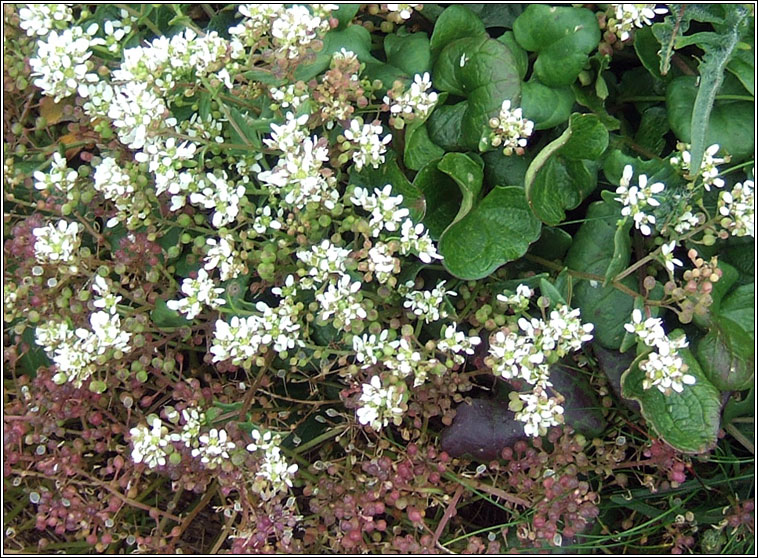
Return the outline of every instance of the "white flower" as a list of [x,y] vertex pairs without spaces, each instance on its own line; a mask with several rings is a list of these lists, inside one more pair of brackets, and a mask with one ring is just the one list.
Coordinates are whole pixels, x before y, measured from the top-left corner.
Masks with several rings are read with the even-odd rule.
[[562,424],[564,410],[562,406],[558,403],[556,399],[547,397],[543,389],[537,388],[534,392],[518,394],[519,399],[521,399],[523,407],[515,415],[515,419],[525,423],[524,431],[527,436],[534,437],[545,435],[548,428]]
[[528,308],[530,300],[534,293],[534,291],[525,284],[520,284],[517,288],[515,294],[509,296],[504,293],[496,295],[497,300],[511,307],[516,313],[524,311]]
[[438,252],[431,238],[422,223],[414,224],[411,219],[405,219],[401,226],[400,254],[405,255],[415,251],[422,262],[429,264],[434,259],[444,259]]
[[226,172],[222,170],[219,174],[209,173],[205,175],[210,184],[198,191],[190,194],[189,199],[193,205],[198,205],[206,209],[215,209],[211,222],[214,227],[219,228],[234,221],[239,213],[239,204],[245,193],[244,185],[235,187],[234,183],[229,182]]
[[72,169],[68,169],[66,158],[56,151],[53,155],[50,173],[44,173],[40,171],[35,171],[33,175],[35,180],[34,188],[40,190],[46,190],[55,189],[62,192],[67,192],[73,188],[78,177],[77,171]]
[[20,22],[19,26],[30,36],[46,37],[52,29],[63,29],[73,20],[73,16],[70,6],[66,4],[56,3],[58,4],[27,4],[19,9],[18,14]]
[[327,238],[318,245],[314,245],[308,250],[301,250],[296,253],[297,258],[309,267],[308,274],[320,283],[327,282],[332,274],[340,277],[346,274],[346,264],[350,251],[332,244]]
[[205,264],[204,269],[209,271],[218,267],[220,271],[220,278],[222,282],[236,278],[244,269],[244,265],[240,258],[239,252],[235,250],[233,236],[228,234],[222,234],[219,239],[211,238],[206,239],[206,245],[210,247],[204,259]]
[[725,229],[731,232],[732,236],[750,236],[754,237],[754,224],[755,220],[754,205],[754,184],[753,180],[746,180],[742,183],[737,183],[731,192],[720,192],[718,204],[718,208],[719,214],[723,217],[720,221],[721,226]]
[[457,324],[453,323],[442,327],[443,338],[437,342],[437,347],[439,351],[454,353],[453,359],[457,364],[462,364],[465,359],[460,353],[465,353],[471,355],[475,352],[474,347],[482,342],[479,336],[474,336],[467,337],[463,331],[457,331]]
[[381,358],[385,356],[386,350],[390,348],[388,341],[389,330],[383,330],[378,337],[373,334],[370,335],[366,334],[362,336],[355,335],[352,340],[353,351],[357,362],[363,363],[362,368],[367,368],[374,364],[377,364]]
[[399,260],[393,257],[388,243],[378,242],[369,250],[367,262],[369,271],[373,272],[376,278],[379,283],[386,283],[395,272],[399,271]]
[[682,261],[677,258],[675,258],[673,252],[676,247],[676,241],[672,241],[669,243],[663,244],[661,247],[661,258],[663,261],[665,266],[669,271],[673,273],[676,265],[681,267],[683,265]]
[[649,207],[656,207],[660,205],[654,194],[660,193],[665,189],[665,185],[660,182],[648,185],[646,175],[638,175],[638,186],[629,187],[630,182],[633,171],[631,165],[625,165],[622,178],[616,192],[620,196],[614,199],[624,205],[621,211],[623,216],[632,216],[635,226],[644,235],[649,237],[652,233],[651,225],[654,226],[656,221],[655,216],[644,211]]
[[[435,288],[430,291],[408,291],[405,295],[404,307],[407,308],[417,316],[422,317],[427,324],[448,316],[444,303],[446,296],[457,296],[457,293],[445,290],[445,280],[439,282]],[[408,289],[412,288],[414,282],[410,281],[405,284]]]
[[503,146],[503,153],[508,156],[514,153],[522,155],[527,144],[527,139],[532,133],[535,125],[532,121],[523,118],[521,108],[511,109],[511,101],[506,99],[502,102],[499,117],[490,119],[489,125],[493,130],[486,139],[494,147],[498,147]]
[[684,385],[692,385],[696,383],[696,378],[690,374],[686,374],[687,366],[679,356],[675,353],[661,353],[654,351],[647,355],[647,359],[640,363],[639,368],[646,373],[643,382],[643,389],[649,389],[654,386],[665,395],[669,395],[673,391],[681,394]]
[[385,160],[384,154],[392,137],[390,133],[381,138],[383,130],[381,125],[372,123],[368,124],[363,124],[361,117],[351,120],[349,127],[344,133],[345,138],[353,145],[353,152],[352,157],[356,170],[361,170],[365,165],[370,165],[374,168],[378,168]]
[[378,376],[373,376],[369,383],[363,384],[360,399],[361,406],[357,411],[357,417],[359,422],[364,425],[368,425],[375,430],[379,430],[391,421],[395,424],[399,424],[403,414],[404,395],[396,383],[391,384],[385,388]]
[[367,314],[361,303],[361,299],[357,295],[361,287],[361,283],[357,281],[353,282],[350,277],[345,275],[336,280],[329,282],[325,291],[315,295],[316,300],[321,306],[319,315],[321,319],[325,321],[334,314],[333,325],[338,329],[342,329],[353,321],[366,318]]
[[148,131],[157,131],[169,124],[165,117],[167,108],[163,99],[156,95],[145,82],[129,82],[115,88],[113,96],[108,106],[108,111],[107,115],[116,129],[120,141],[132,149],[142,149],[148,142]]
[[635,27],[641,28],[645,25],[652,25],[652,20],[657,15],[668,13],[668,8],[656,8],[656,4],[611,4],[612,16],[607,21],[607,26],[621,41],[625,41],[631,37],[630,31]]
[[78,235],[81,226],[75,222],[69,223],[63,220],[54,225],[51,223],[45,226],[33,229],[33,234],[36,239],[34,247],[36,260],[41,263],[52,262],[52,263],[73,261],[75,257],[75,253],[79,246],[80,242]]
[[625,324],[625,330],[630,333],[635,334],[648,346],[656,346],[661,343],[665,342],[666,336],[665,332],[662,326],[662,322],[660,318],[648,318],[643,321],[643,316],[642,311],[638,309],[634,309],[632,313],[632,322]]
[[153,417],[151,424],[151,429],[144,425],[139,425],[130,430],[130,436],[132,444],[132,448],[131,457],[135,463],[140,463],[144,462],[148,467],[155,468],[159,466],[165,466],[167,453],[165,449],[169,442],[168,433],[168,429],[162,425],[161,420],[157,417]]
[[32,70],[31,76],[36,77],[34,84],[42,89],[44,95],[53,97],[56,103],[78,91],[80,96],[86,96],[88,92],[86,83],[96,83],[99,79],[96,73],[89,72],[93,64],[87,60],[93,55],[89,50],[91,46],[104,43],[103,39],[95,39],[91,38],[98,26],[94,24],[86,31],[77,26],[59,32],[51,31],[45,40],[39,40],[36,54],[29,61]]
[[[716,165],[729,161],[729,157],[721,158],[714,157],[719,150],[719,144],[713,144],[705,150],[701,164],[699,173],[702,179],[704,188],[709,192],[712,185],[721,188],[724,186],[724,180],[719,177],[719,172]],[[692,175],[691,160],[690,145],[681,142],[676,145],[681,154],[671,157],[670,163],[684,172],[686,176]],[[691,182],[690,187],[695,185]]]
[[413,12],[414,8],[418,8],[422,6],[422,4],[398,4],[390,3],[386,5],[389,12],[397,13],[402,20],[406,20],[410,18]]
[[117,351],[126,352],[132,350],[128,344],[131,336],[129,332],[123,331],[120,326],[120,317],[116,314],[111,314],[107,312],[95,312],[90,317],[90,324],[92,328],[92,332],[97,342],[97,354],[104,354],[107,349],[111,348]]
[[414,80],[409,89],[393,101],[388,95],[384,97],[383,102],[390,106],[390,113],[394,116],[410,117],[408,116],[423,118],[429,114],[436,103],[438,99],[438,94],[433,91],[426,93],[432,86],[429,73],[425,72],[424,74],[415,74]]
[[182,416],[184,423],[181,433],[171,434],[170,440],[184,443],[185,447],[198,447],[201,426],[205,423],[206,419],[205,413],[195,408],[187,408],[182,411]]
[[371,216],[369,224],[371,228],[371,236],[377,237],[383,229],[392,232],[398,230],[397,224],[409,215],[409,210],[402,207],[403,195],[392,196],[392,186],[388,183],[383,189],[374,189],[374,194],[369,194],[367,190],[359,187],[355,188],[350,200],[355,206],[361,207],[365,210],[371,212]]
[[186,318],[190,320],[197,316],[205,305],[215,308],[225,303],[225,300],[217,296],[224,292],[224,289],[215,287],[214,281],[210,279],[206,270],[201,268],[197,273],[197,279],[187,278],[183,280],[181,290],[187,297],[177,300],[170,300],[166,303],[169,308],[186,314]]
[[207,434],[200,435],[198,439],[199,443],[197,447],[193,448],[191,453],[194,458],[200,456],[201,462],[209,466],[209,468],[214,468],[222,463],[229,458],[229,452],[237,448],[235,443],[227,440],[227,432],[223,429],[219,430],[213,427]]
[[292,479],[299,468],[297,464],[288,465],[287,461],[281,453],[280,445],[281,439],[279,435],[273,436],[269,430],[264,433],[257,429],[253,429],[251,433],[254,441],[246,447],[248,451],[262,453],[262,460],[253,482],[253,491],[261,496],[264,500],[268,500],[280,492],[284,492],[293,486]]

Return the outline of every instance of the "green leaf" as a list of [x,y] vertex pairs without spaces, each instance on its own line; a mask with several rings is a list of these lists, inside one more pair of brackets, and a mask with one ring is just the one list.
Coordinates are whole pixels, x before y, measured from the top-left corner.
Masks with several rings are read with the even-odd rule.
[[338,4],[338,9],[331,11],[330,16],[335,18],[339,21],[338,30],[342,30],[347,27],[358,12],[361,6],[360,4]]
[[646,390],[642,388],[644,373],[639,367],[639,362],[635,362],[622,377],[622,396],[638,401],[641,406],[641,414],[658,435],[677,450],[686,453],[703,453],[713,448],[717,442],[720,423],[720,393],[708,380],[693,355],[686,349],[680,349],[678,353],[688,367],[688,373],[696,378],[695,385],[685,385],[681,393],[672,392],[668,397],[654,387]]
[[384,43],[384,47],[388,63],[402,70],[410,76],[417,74],[422,74],[430,70],[431,62],[431,56],[429,40],[425,33],[399,34],[390,34],[385,37]]
[[568,129],[558,138],[542,149],[529,166],[525,178],[525,184],[527,199],[535,215],[546,224],[557,225],[565,218],[565,210],[577,207],[587,195],[593,191],[596,186],[596,166],[584,160],[598,159],[607,147],[609,138],[607,130],[598,117],[592,115],[575,113],[570,116]]
[[28,346],[28,350],[21,355],[17,362],[17,368],[30,377],[36,377],[38,368],[50,366],[50,362],[43,349],[36,344],[35,337],[35,332],[36,328],[32,327],[26,327],[21,336],[24,343]]
[[480,18],[486,28],[497,27],[512,28],[515,20],[524,10],[523,4],[504,3],[484,4],[476,4],[472,3],[465,6],[468,8]]
[[485,163],[484,173],[486,183],[491,186],[502,185],[519,185],[523,187],[526,171],[531,161],[529,152],[522,156],[505,156],[501,150],[495,150],[482,154],[482,157]]
[[462,198],[459,210],[452,223],[454,223],[470,212],[481,190],[483,178],[483,163],[480,159],[476,160],[469,155],[458,153],[447,153],[437,165],[438,169],[453,178],[458,185],[462,194]]
[[370,166],[365,167],[359,172],[353,169],[350,174],[350,183],[356,186],[367,188],[372,192],[377,188],[382,189],[385,185],[390,184],[395,195],[399,194],[403,195],[403,206],[409,209],[411,219],[415,222],[421,221],[425,211],[425,204],[423,196],[417,187],[410,183],[397,164],[395,151],[389,151],[383,164],[376,169]]
[[751,44],[749,50],[742,49],[738,49],[734,52],[733,56],[726,69],[736,77],[750,94],[754,96],[755,56],[755,49],[753,44]]
[[562,229],[548,226],[543,226],[540,238],[530,247],[529,252],[537,256],[550,260],[558,260],[563,258],[571,245],[573,239],[571,235]]
[[440,146],[446,151],[454,151],[460,149],[462,124],[464,116],[468,108],[468,102],[461,102],[454,105],[445,105],[436,107],[427,120],[427,124],[429,136],[433,143]]
[[519,46],[512,31],[508,31],[496,39],[507,46],[514,58],[518,72],[519,77],[522,81],[527,73],[529,66],[528,53]]
[[660,58],[659,53],[661,45],[654,35],[651,27],[644,26],[640,29],[635,30],[634,35],[634,49],[640,61],[644,67],[655,79],[664,79],[660,70]]
[[[714,312],[719,318],[725,318],[735,323],[754,339],[755,302],[754,298],[755,288],[754,282],[746,285],[742,285],[733,290],[721,303]],[[716,284],[717,285],[723,280],[723,276]]]
[[442,233],[452,222],[459,210],[463,197],[461,190],[457,184],[449,175],[437,169],[437,161],[432,161],[421,168],[414,179],[413,184],[423,195],[425,200],[426,210],[423,221],[431,236],[434,240],[438,240]]
[[574,102],[574,95],[570,87],[552,88],[548,87],[535,80],[522,84],[522,91],[521,106],[524,117],[534,122],[536,131],[551,128],[563,123],[569,119]]
[[[699,115],[698,125],[704,129],[704,145],[718,144],[720,148],[719,155],[727,154],[731,155],[733,163],[748,159],[753,156],[755,139],[754,118],[755,104],[748,101],[716,100],[710,112],[708,120],[704,122]],[[699,91],[696,78],[692,76],[681,76],[670,81],[666,94],[666,105],[671,128],[681,142],[692,143],[691,131],[694,120],[693,108]]]
[[439,159],[445,154],[445,150],[436,144],[430,139],[426,123],[423,122],[419,124],[414,120],[412,124],[407,128],[405,136],[404,162],[407,167],[413,170],[418,170],[431,161]]
[[[484,35],[479,37],[458,39],[447,45],[440,54],[434,66],[433,82],[436,89],[467,99],[458,104],[463,105],[458,142],[460,148],[470,150],[477,149],[483,134],[489,129],[488,123],[490,118],[498,115],[503,101],[507,99],[515,103],[520,95],[521,87],[516,61],[507,46]],[[430,119],[430,131],[432,139],[439,145],[446,147],[433,135],[431,124],[434,113]]]
[[469,9],[462,5],[453,5],[444,10],[436,21],[430,41],[432,55],[436,58],[444,47],[457,39],[469,37],[476,37],[487,34],[483,22]]
[[152,322],[159,327],[179,327],[188,325],[191,322],[186,319],[178,312],[167,307],[166,301],[162,299],[157,299],[155,302],[155,307],[150,313]]
[[697,343],[696,353],[704,372],[716,387],[725,391],[737,391],[746,389],[753,385],[755,370],[755,347],[754,338],[736,323],[727,318],[718,317],[711,322],[711,331]]
[[603,408],[595,395],[596,391],[591,386],[585,375],[567,366],[559,364],[550,367],[550,380],[554,388],[566,398],[563,404],[565,423],[586,436],[594,438],[602,435],[607,425],[603,412]]
[[617,226],[613,241],[613,254],[606,270],[605,277],[605,285],[614,279],[613,278],[624,270],[628,265],[631,255],[631,238],[629,233],[632,225],[632,220],[625,220]]
[[548,280],[544,278],[540,280],[540,289],[542,296],[547,297],[550,301],[552,307],[555,307],[560,304],[562,305],[566,305],[566,302],[563,297],[560,293]]
[[600,40],[600,32],[595,14],[591,11],[583,8],[561,7],[531,4],[514,22],[513,30],[518,43],[528,51],[539,53],[533,69],[535,74],[544,85],[555,87],[565,86],[573,83],[588,61],[588,54],[595,50]]
[[459,278],[469,280],[479,279],[487,276],[500,266],[523,256],[529,245],[539,237],[541,223],[534,218],[529,209],[522,188],[514,186],[501,187],[497,186],[485,197],[480,204],[464,217],[447,228],[440,239],[438,247],[440,252],[444,257],[443,263],[450,273]]
[[636,174],[644,174],[649,177],[664,168],[669,166],[667,161],[657,160],[645,160],[632,156],[628,155],[619,149],[615,149],[608,152],[603,159],[603,172],[607,180],[615,186],[619,186],[624,167],[631,164]]
[[[607,349],[619,349],[625,332],[624,324],[628,322],[634,305],[634,298],[610,285],[602,286],[601,281],[578,280],[574,283],[572,305],[581,309],[582,318],[595,326],[593,333],[597,342]],[[614,258],[615,251],[614,240],[620,215],[616,207],[604,201],[594,203],[589,206],[585,221],[574,236],[574,241],[566,256],[565,263],[570,269],[604,277]],[[633,291],[636,285],[633,277],[627,277],[621,283]],[[628,265],[629,254],[625,259],[622,254],[617,254],[616,265]]]
[[668,123],[668,115],[665,108],[661,106],[650,106],[642,112],[642,118],[639,126],[634,138],[635,143],[656,155],[661,155],[666,143],[665,135],[670,131]]
[[699,170],[706,147],[706,137],[710,114],[713,107],[717,92],[724,78],[724,71],[741,37],[740,25],[743,19],[749,15],[746,7],[733,7],[727,13],[729,28],[721,30],[718,34],[714,33],[715,40],[705,43],[701,42],[697,44],[706,51],[699,66],[700,81],[692,112],[691,129],[691,168]]

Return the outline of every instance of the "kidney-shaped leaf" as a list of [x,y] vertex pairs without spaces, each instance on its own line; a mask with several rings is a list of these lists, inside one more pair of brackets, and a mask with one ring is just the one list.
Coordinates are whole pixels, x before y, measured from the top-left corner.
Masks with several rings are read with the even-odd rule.
[[645,390],[642,386],[644,373],[635,362],[622,377],[622,396],[636,400],[640,403],[642,415],[662,439],[677,450],[687,453],[702,453],[712,448],[717,442],[720,423],[720,392],[708,380],[693,355],[686,349],[680,349],[679,353],[688,368],[688,373],[696,378],[695,385],[686,385],[681,393],[672,392],[668,397],[655,387]]
[[462,279],[473,280],[485,277],[502,265],[523,256],[529,245],[539,237],[541,225],[528,208],[523,189],[516,186],[496,187],[472,210],[445,230],[439,242],[439,250],[444,258],[443,263],[450,273]]

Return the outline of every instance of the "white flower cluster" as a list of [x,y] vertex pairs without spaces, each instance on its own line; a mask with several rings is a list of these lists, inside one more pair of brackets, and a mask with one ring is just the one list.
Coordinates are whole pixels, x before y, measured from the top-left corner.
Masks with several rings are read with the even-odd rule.
[[212,469],[221,464],[229,458],[229,452],[236,448],[236,444],[228,439],[227,432],[223,429],[212,428],[208,433],[202,434],[198,437],[198,445],[192,449],[191,454],[194,457],[200,457],[201,462]]
[[258,173],[258,179],[270,188],[273,194],[283,195],[282,201],[294,210],[300,210],[309,202],[322,204],[328,209],[333,209],[338,199],[338,194],[335,184],[335,180],[331,173],[322,168],[324,163],[329,161],[329,151],[325,140],[319,140],[318,136],[308,137],[307,131],[301,127],[307,122],[308,114],[296,119],[292,114],[288,113],[284,124],[279,126],[271,124],[272,137],[263,141],[267,146],[284,151],[273,170]]
[[410,281],[405,284],[406,291],[405,296],[404,307],[408,309],[419,318],[423,318],[427,324],[448,316],[444,303],[446,296],[457,296],[457,292],[445,290],[445,280],[438,282],[435,288],[430,291],[415,291],[411,290],[414,285],[413,281]]
[[[109,93],[105,93],[107,86],[102,95],[103,99],[109,99],[107,115],[116,129],[120,141],[132,149],[142,149],[149,141],[148,132],[156,132],[173,123],[173,119],[164,119],[168,111],[164,100],[154,92],[150,86],[143,82],[129,82],[121,86],[117,86]],[[93,100],[93,105],[98,101]]]
[[510,295],[502,294],[498,294],[496,298],[498,301],[503,303],[510,307],[516,313],[525,311],[528,307],[532,296],[534,295],[534,291],[525,284],[520,284],[517,288],[515,294]]
[[346,262],[350,254],[349,250],[334,245],[327,238],[317,245],[311,246],[310,250],[301,250],[296,253],[297,258],[310,268],[307,272],[311,280],[304,280],[304,286],[309,288],[313,285],[313,281],[320,283],[328,282],[332,275],[341,276],[346,273]]
[[645,25],[652,25],[652,20],[657,15],[668,14],[668,8],[657,8],[655,4],[611,4],[611,8],[613,12],[612,17],[608,19],[607,26],[621,41],[625,41],[631,37],[631,31],[635,28],[641,28]]
[[121,329],[120,317],[116,312],[116,307],[121,297],[112,294],[105,280],[97,275],[93,284],[93,290],[100,295],[95,301],[95,306],[104,309],[90,315],[91,330],[80,328],[72,330],[66,322],[51,321],[37,327],[35,334],[35,343],[43,348],[56,366],[57,372],[53,377],[53,381],[59,384],[70,382],[77,388],[94,373],[97,367],[106,363],[110,355],[116,357],[131,350],[129,343],[132,334]]
[[56,151],[52,158],[50,173],[44,173],[41,171],[35,171],[33,175],[35,180],[34,188],[38,190],[48,190],[55,189],[62,192],[67,192],[73,188],[78,175],[77,171],[68,168],[66,158]]
[[53,29],[63,29],[68,26],[67,24],[73,20],[73,15],[69,4],[56,3],[58,4],[27,4],[19,9],[18,14],[20,22],[19,26],[30,36],[46,37]]
[[366,261],[368,267],[368,271],[372,272],[377,281],[381,284],[388,282],[391,277],[400,271],[400,261],[393,257],[393,251],[388,243],[377,241],[368,252],[368,257]]
[[220,319],[216,321],[213,342],[210,350],[213,355],[213,362],[231,360],[232,364],[249,368],[261,347],[273,344],[273,349],[281,353],[293,348],[299,341],[299,333],[300,325],[297,321],[297,312],[292,302],[295,290],[291,289],[290,296],[283,298],[278,307],[273,308],[262,302],[256,303],[256,309],[262,314],[245,317],[233,316],[229,322]]
[[184,80],[197,81],[213,73],[231,90],[232,85],[229,71],[226,67],[229,53],[234,58],[242,55],[239,51],[231,50],[230,42],[219,36],[215,30],[199,35],[193,30],[188,28],[170,37],[161,36],[144,46],[138,46],[124,50],[122,64],[113,73],[114,83],[139,83],[147,85],[160,95],[164,95],[173,89],[177,82]]
[[215,283],[208,275],[207,271],[202,267],[197,273],[197,279],[185,278],[182,283],[181,290],[186,296],[184,298],[176,300],[170,300],[166,303],[168,308],[185,314],[187,319],[191,320],[201,312],[204,305],[215,309],[226,301],[218,296],[224,293],[224,289],[219,287],[215,287]]
[[87,97],[89,91],[86,84],[98,82],[98,75],[91,72],[93,64],[88,61],[92,54],[90,48],[95,45],[104,44],[104,40],[93,37],[97,30],[97,25],[93,24],[86,31],[77,25],[59,32],[51,31],[45,40],[38,40],[36,54],[28,61],[32,70],[31,76],[36,77],[34,84],[40,88],[44,95],[53,97],[56,102],[77,92],[83,97]]
[[111,228],[115,226],[120,222],[126,222],[127,226],[137,223],[149,215],[149,207],[143,206],[136,209],[132,198],[135,191],[132,178],[127,171],[121,168],[113,157],[105,157],[96,167],[94,175],[94,189],[104,195],[105,199],[113,201],[118,213],[106,222],[106,227]]
[[377,431],[386,426],[391,422],[396,425],[400,424],[404,410],[404,403],[407,397],[404,383],[391,382],[387,387],[383,386],[380,377],[375,375],[371,378],[370,383],[363,384],[360,399],[361,406],[357,411],[357,416],[360,423],[369,426]]
[[387,134],[382,138],[383,129],[381,125],[374,123],[364,124],[361,118],[352,119],[349,126],[344,133],[345,138],[352,144],[353,148],[352,155],[356,170],[361,170],[364,166],[369,165],[377,169],[385,160],[384,154],[388,145],[392,138],[391,134]]
[[506,99],[502,104],[499,115],[489,120],[489,126],[493,128],[488,137],[485,137],[486,142],[497,148],[502,146],[504,155],[509,156],[513,154],[522,155],[527,144],[527,138],[533,133],[534,125],[532,121],[523,118],[521,108],[511,109],[511,101]]
[[653,195],[660,193],[665,189],[665,185],[659,181],[653,184],[647,184],[647,176],[643,174],[638,177],[638,186],[629,187],[633,174],[633,169],[632,165],[625,165],[619,187],[615,191],[620,196],[614,199],[624,205],[621,211],[623,216],[632,216],[636,228],[645,236],[651,236],[656,222],[655,216],[644,211],[651,207],[656,207],[661,204]]
[[170,439],[174,442],[181,442],[187,447],[198,448],[201,428],[207,419],[205,413],[195,408],[187,408],[182,411],[181,417],[184,421],[181,432],[171,434]]
[[302,89],[296,84],[291,84],[283,88],[271,87],[269,93],[274,102],[271,110],[276,110],[279,108],[287,108],[298,109],[303,103],[309,99],[309,94],[306,90],[303,84]]
[[151,469],[166,465],[167,449],[170,440],[167,427],[163,426],[161,420],[156,416],[151,416],[152,420],[148,420],[152,428],[141,424],[129,430],[132,447],[131,458],[136,463],[144,463]]
[[262,39],[268,39],[276,57],[281,56],[288,59],[294,59],[304,53],[311,43],[330,29],[327,13],[337,7],[332,4],[320,5],[320,13],[311,13],[307,7],[302,5],[285,6],[280,4],[248,4],[239,6],[238,11],[243,17],[240,24],[229,29],[229,33],[240,46],[257,47]]
[[257,493],[265,500],[269,500],[280,492],[284,492],[293,486],[291,481],[298,469],[298,464],[289,465],[280,450],[281,437],[268,431],[264,433],[257,429],[253,429],[251,433],[254,441],[247,446],[249,452],[259,452],[262,458],[252,484],[253,492]]
[[[520,394],[512,399],[511,409],[517,412],[516,419],[527,423],[526,434],[532,436],[543,435],[547,428],[561,422],[563,409],[556,398],[548,398],[547,389],[553,386],[549,380],[550,366],[569,353],[580,349],[582,344],[592,339],[593,325],[581,323],[579,309],[569,310],[567,306],[559,305],[551,312],[547,322],[536,318],[527,319],[523,317],[518,320],[519,333],[500,330],[491,335],[488,362],[494,373],[506,379],[520,379],[533,386],[532,393]],[[518,287],[516,297],[502,297],[508,300],[513,299],[517,308],[522,309],[531,289]],[[528,403],[522,409],[523,402]]]
[[43,227],[34,228],[32,232],[36,240],[34,246],[36,260],[41,263],[45,263],[72,262],[75,257],[75,253],[78,248],[80,243],[80,239],[78,235],[80,231],[80,225],[75,222],[69,223],[63,220],[54,225],[50,223]]
[[319,317],[325,321],[334,316],[332,322],[334,327],[340,330],[355,320],[367,318],[367,314],[361,302],[363,297],[359,292],[362,285],[360,281],[354,281],[347,275],[342,275],[337,279],[329,282],[324,291],[316,293],[315,297],[320,306]]
[[643,382],[643,389],[649,389],[654,386],[665,395],[669,395],[673,391],[681,393],[685,384],[690,385],[696,383],[696,377],[686,373],[688,367],[677,353],[678,349],[687,347],[688,343],[684,335],[671,340],[664,331],[660,318],[648,318],[644,320],[642,313],[639,309],[635,309],[632,314],[632,322],[624,325],[627,332],[637,335],[644,344],[655,349],[638,367],[646,373]]
[[155,177],[156,196],[170,190],[172,194],[179,194],[180,190],[173,185],[177,183],[181,184],[187,181],[181,179],[178,172],[184,162],[193,159],[198,145],[188,141],[178,144],[175,138],[151,137],[150,143],[143,147],[143,151],[135,154],[135,159],[140,162],[148,162],[148,169]]
[[718,206],[719,213],[722,217],[720,223],[723,228],[731,232],[732,236],[750,236],[754,237],[754,224],[755,220],[754,205],[754,180],[746,180],[742,183],[737,183],[734,187],[731,192],[722,191],[719,195]]
[[235,249],[233,235],[228,234],[221,234],[220,238],[206,238],[206,245],[210,247],[206,253],[204,269],[208,271],[219,267],[221,281],[227,281],[235,278],[244,271],[245,266],[241,259],[239,251]]
[[213,209],[214,211],[211,222],[214,227],[219,228],[234,221],[239,213],[239,204],[245,193],[244,185],[236,186],[228,180],[226,172],[222,170],[215,173],[205,173],[207,181],[202,189],[190,194],[189,199],[191,204],[207,209]]
[[437,342],[437,348],[444,352],[453,353],[453,359],[455,363],[462,364],[466,358],[460,353],[465,353],[469,355],[473,355],[475,351],[474,347],[481,343],[481,338],[477,336],[468,336],[463,332],[457,330],[457,324],[454,323],[443,326],[442,332],[443,338]]
[[384,97],[383,102],[388,105],[392,116],[401,117],[405,119],[416,118],[424,118],[431,112],[438,100],[438,95],[435,91],[427,92],[432,86],[429,73],[425,72],[424,74],[415,74],[414,80],[409,89],[393,100],[388,96]]
[[412,14],[414,9],[420,9],[424,4],[401,4],[389,3],[386,4],[388,12],[395,13],[399,16],[401,20],[406,20],[410,18]]
[[421,261],[428,264],[434,259],[443,259],[443,256],[438,253],[432,239],[429,235],[422,223],[414,224],[411,219],[405,219],[401,226],[400,254],[405,255],[415,252]]
[[[702,180],[704,188],[709,192],[712,185],[721,189],[724,185],[724,180],[719,177],[719,170],[715,165],[727,162],[729,158],[720,158],[715,156],[719,150],[719,144],[713,144],[705,150],[701,164],[699,173]],[[680,169],[686,176],[691,175],[691,154],[688,150],[691,145],[678,142],[677,147],[680,153],[671,157],[670,162],[671,165]],[[694,187],[694,183],[690,183],[690,187]]]

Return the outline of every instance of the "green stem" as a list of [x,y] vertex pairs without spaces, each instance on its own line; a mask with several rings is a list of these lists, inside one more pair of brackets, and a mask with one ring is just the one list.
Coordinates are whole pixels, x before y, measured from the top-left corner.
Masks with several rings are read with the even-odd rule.
[[300,454],[316,446],[324,441],[328,440],[344,432],[348,428],[344,425],[339,425],[328,430],[322,434],[298,446],[293,452],[295,454]]

